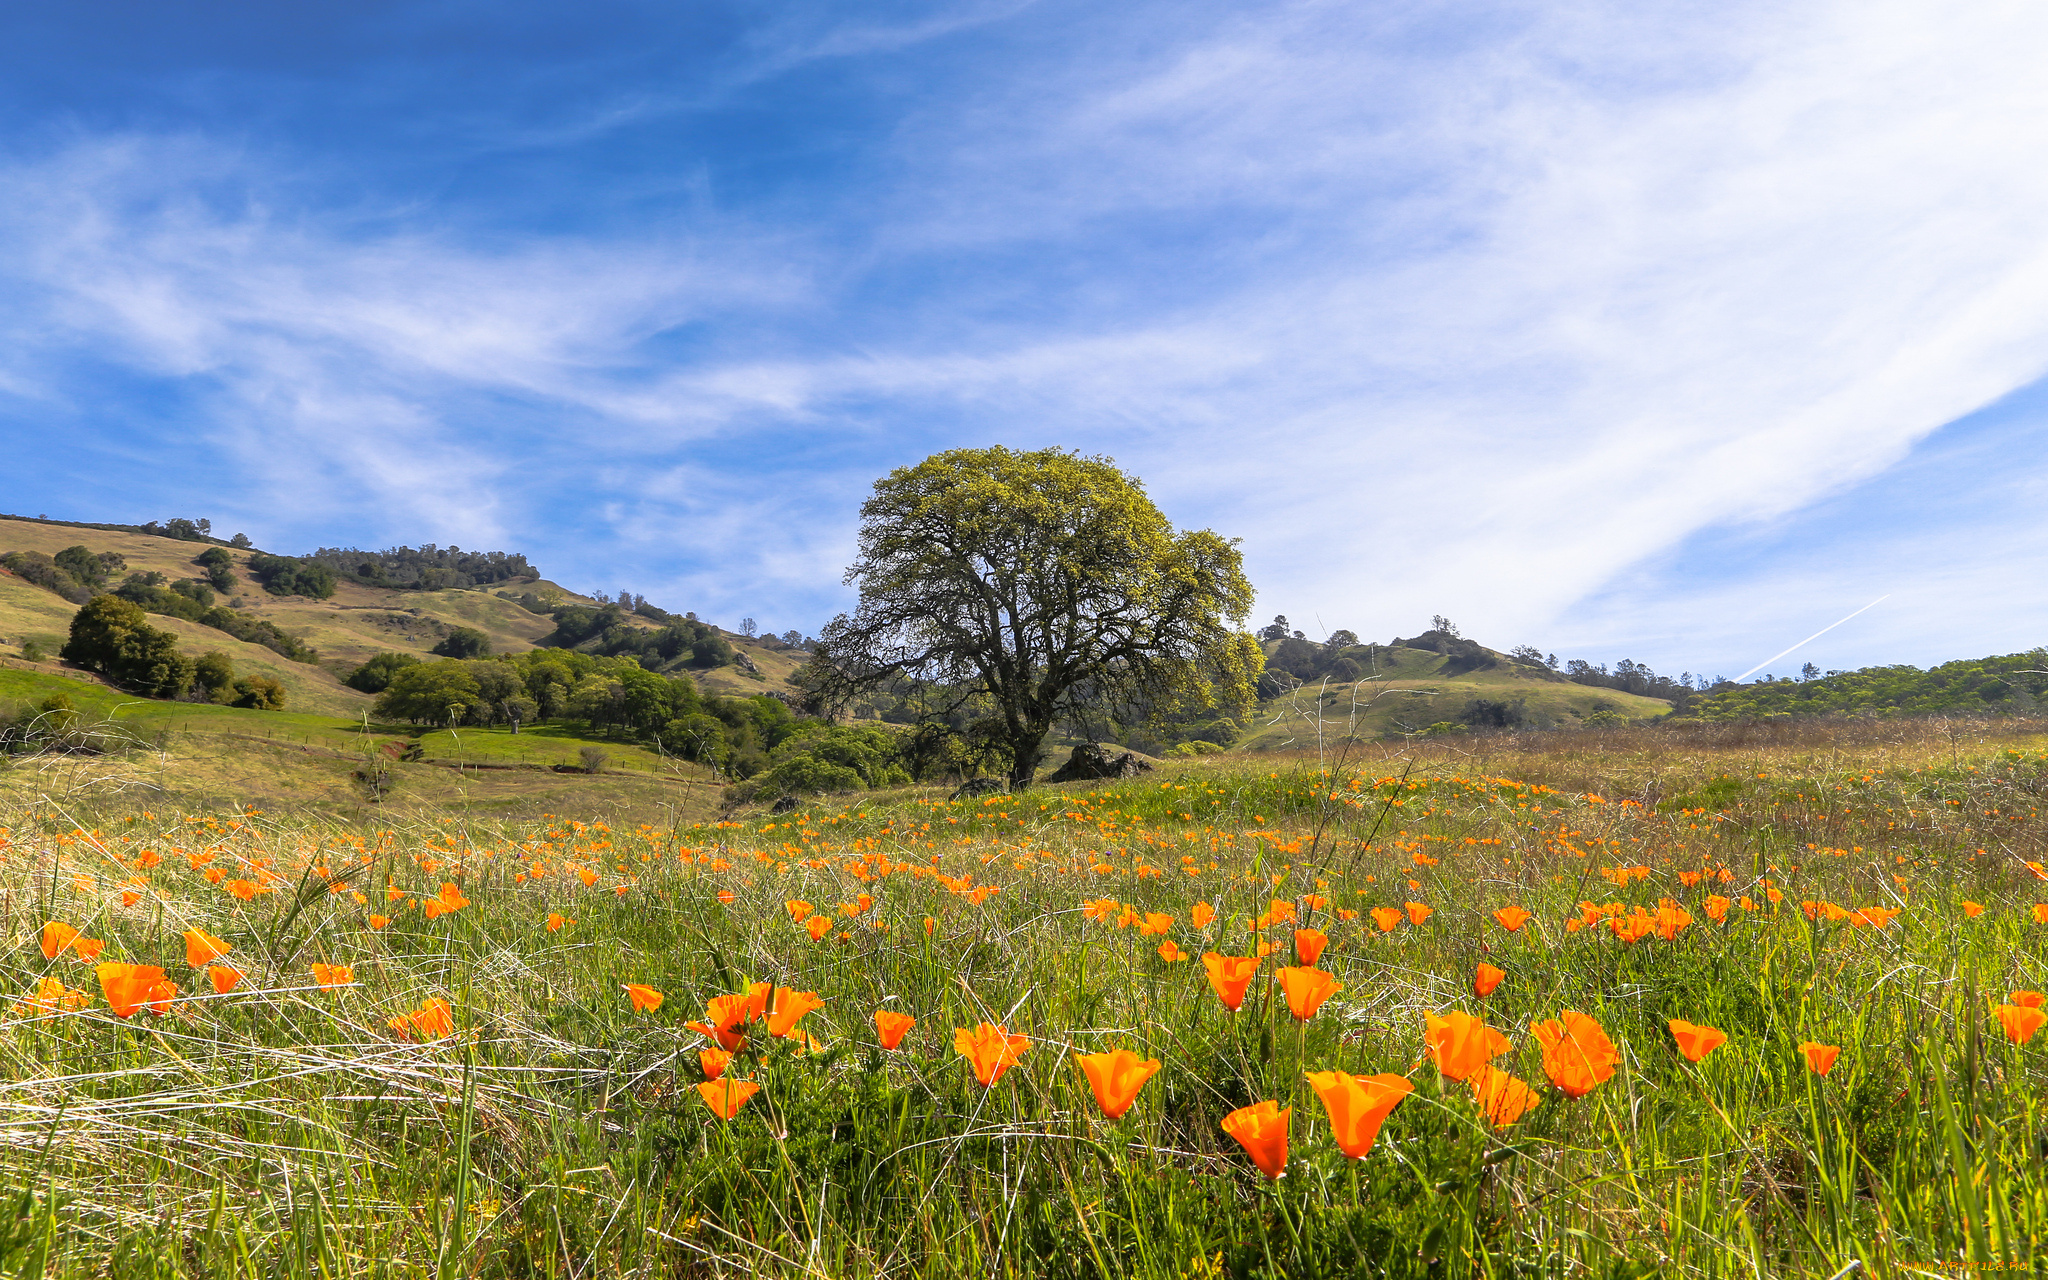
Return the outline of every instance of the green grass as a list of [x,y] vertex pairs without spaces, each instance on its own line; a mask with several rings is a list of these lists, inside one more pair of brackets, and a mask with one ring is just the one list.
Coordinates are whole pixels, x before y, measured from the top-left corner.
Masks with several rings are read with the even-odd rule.
[[[0,1208],[0,1269],[65,1276],[1214,1275],[1535,1276],[1937,1274],[2040,1266],[2048,1227],[2048,1033],[2011,1045],[1985,1011],[2010,988],[2048,988],[2048,926],[2036,924],[2048,755],[2039,734],[1890,725],[1771,740],[1671,729],[1568,736],[1477,760],[1450,750],[1322,773],[1312,761],[1209,759],[1120,784],[950,802],[932,789],[882,793],[749,823],[624,825],[493,821],[430,811],[351,822],[305,814],[176,814],[128,796],[67,812],[28,802],[5,816],[6,991],[26,993],[45,972],[98,995],[85,967],[36,948],[41,921],[62,918],[107,941],[106,957],[161,965],[192,993],[179,931],[200,926],[230,941],[245,988],[119,1021],[103,1005],[1,1026],[0,1164],[23,1197]],[[1263,979],[1234,1015],[1209,991],[1198,960],[1169,964],[1136,929],[1085,918],[1081,903],[1105,898],[1174,917],[1170,936],[1187,952],[1289,943],[1291,926],[1247,927],[1281,899],[1333,937],[1322,963],[1345,987],[1308,1023],[1296,1023]],[[764,1087],[729,1124],[698,1098],[700,1038],[682,1025],[749,979],[820,992],[812,1052],[757,1034],[729,1070]],[[1502,1129],[1424,1059],[1423,1015],[1457,1008],[1481,1015],[1514,1042],[1502,1063],[1542,1092],[1535,1111]],[[1341,1157],[1303,1070],[1405,1073],[1416,1084],[1361,1163]],[[1613,1077],[1579,1100],[1547,1086],[1531,1025],[1569,1007],[1596,1016],[1623,1052]],[[1230,1109],[1264,1098],[1293,1106],[1288,1176],[1268,1184],[1217,1126]],[[1101,1117],[1072,1059],[1119,1044],[1164,1064],[1120,1122]],[[1564,928],[1582,900],[1654,906],[1666,896],[1698,917],[1671,941]],[[1031,1037],[1019,1065],[983,1090],[952,1051],[952,1029],[986,1020]],[[459,1034],[424,1046],[398,1040],[386,1020],[437,996],[453,1005]],[[1717,1025],[1731,1040],[1697,1067],[1673,1052],[1666,1020]],[[1888,929],[1808,918],[1800,899],[1903,909]],[[206,882],[191,857],[278,880],[247,903]],[[869,1016],[883,1007],[919,1018],[902,1052],[882,1052]],[[471,903],[432,922],[410,905],[452,879]],[[1429,903],[1429,920],[1380,933],[1370,907]],[[804,898],[835,927],[815,944],[784,906]],[[1801,1065],[1805,1039],[1843,1046],[1825,1079]],[[311,962],[352,964],[354,986],[312,989]],[[636,1014],[619,987],[633,981],[665,992],[660,1010]],[[1509,975],[1485,1001],[1469,985],[1482,959]],[[1706,894],[1757,900],[1713,924]],[[1511,934],[1490,913],[1511,902],[1536,916]]]

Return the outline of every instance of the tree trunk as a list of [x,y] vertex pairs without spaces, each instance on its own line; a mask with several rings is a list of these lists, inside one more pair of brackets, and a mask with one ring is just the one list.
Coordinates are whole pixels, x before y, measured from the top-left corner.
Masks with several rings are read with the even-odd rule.
[[1037,757],[1045,736],[1045,730],[1036,731],[1026,730],[1013,735],[1010,742],[1013,753],[1013,762],[1010,774],[1010,781],[1013,792],[1027,789],[1034,780]]

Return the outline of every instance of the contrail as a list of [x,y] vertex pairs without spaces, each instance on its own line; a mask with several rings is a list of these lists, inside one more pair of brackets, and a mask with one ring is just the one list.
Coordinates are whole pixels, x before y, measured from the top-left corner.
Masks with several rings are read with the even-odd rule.
[[1790,654],[1811,641],[1889,598],[1888,594],[1876,599],[1841,619],[1758,664],[1736,678],[1734,682],[1739,683],[1763,668]]

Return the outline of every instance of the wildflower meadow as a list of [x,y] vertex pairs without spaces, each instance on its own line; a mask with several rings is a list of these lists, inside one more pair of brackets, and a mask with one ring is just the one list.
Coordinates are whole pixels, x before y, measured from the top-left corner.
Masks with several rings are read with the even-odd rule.
[[821,798],[791,814],[661,824],[565,813],[527,824],[448,813],[386,826],[248,809],[198,813],[44,800],[3,815],[0,1269],[31,1276],[1584,1276],[1935,1275],[2048,1270],[2048,970],[2048,739],[2024,726],[1894,723],[1772,733],[1704,725],[1187,761],[1126,781],[956,799],[930,787]]

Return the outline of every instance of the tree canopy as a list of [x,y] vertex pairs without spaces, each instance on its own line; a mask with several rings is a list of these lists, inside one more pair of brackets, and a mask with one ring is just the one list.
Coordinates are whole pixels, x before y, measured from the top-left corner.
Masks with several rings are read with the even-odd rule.
[[1190,706],[1250,708],[1262,659],[1256,640],[1242,629],[1253,597],[1235,543],[1207,530],[1176,532],[1133,479],[1109,460],[1056,449],[1022,452],[996,447],[947,451],[885,476],[863,507],[858,556],[845,578],[861,590],[857,610],[828,624],[806,669],[805,684],[826,705],[844,705],[875,687],[907,679],[950,691],[946,709],[983,697],[989,708],[987,730],[1007,744],[1012,785],[1028,786],[1044,742],[1058,720],[1169,714]]

